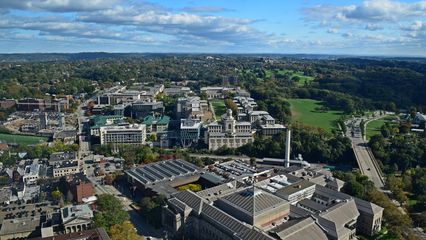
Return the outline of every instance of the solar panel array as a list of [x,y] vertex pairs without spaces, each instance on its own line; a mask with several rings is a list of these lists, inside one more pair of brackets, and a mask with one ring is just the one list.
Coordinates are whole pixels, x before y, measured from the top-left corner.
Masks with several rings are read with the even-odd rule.
[[153,163],[134,168],[128,171],[127,170],[127,174],[136,180],[144,184],[152,184],[158,182],[172,180],[177,177],[182,176],[189,175],[197,172],[200,170],[196,166],[183,160],[175,159],[174,160],[170,160]]

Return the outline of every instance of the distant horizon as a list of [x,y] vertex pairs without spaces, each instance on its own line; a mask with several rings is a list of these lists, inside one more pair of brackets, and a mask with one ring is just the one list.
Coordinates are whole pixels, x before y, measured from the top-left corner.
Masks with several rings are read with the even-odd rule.
[[294,56],[298,55],[303,56],[303,55],[310,56],[324,56],[349,57],[360,58],[364,57],[375,58],[413,58],[426,59],[426,55],[369,55],[359,54],[361,55],[354,54],[350,54],[338,53],[334,54],[324,53],[302,53],[304,52],[296,53],[277,53],[257,52],[249,53],[251,52],[244,53],[234,52],[236,53],[231,52],[225,53],[227,52],[148,52],[116,52],[94,51],[88,52],[84,51],[82,52],[9,52],[0,52],[0,55],[20,55],[41,54],[39,55],[48,54],[65,54],[63,55],[72,54],[159,54],[194,55],[258,55],[262,56],[263,55],[290,56]]
[[6,0],[0,2],[0,53],[76,53],[80,52],[163,53],[288,54],[314,54],[337,55],[378,56],[426,57],[426,9],[425,1],[419,0],[315,0],[293,1],[271,0],[264,2],[252,0],[211,0],[197,1],[151,0],[143,1],[121,0],[57,0],[53,1],[41,0]]

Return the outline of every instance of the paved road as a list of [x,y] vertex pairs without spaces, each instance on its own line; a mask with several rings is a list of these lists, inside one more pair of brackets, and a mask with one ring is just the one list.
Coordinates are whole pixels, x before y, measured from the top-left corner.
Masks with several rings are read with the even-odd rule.
[[[384,184],[381,172],[376,160],[373,155],[367,143],[364,139],[361,133],[360,125],[362,118],[355,118],[351,121],[347,122],[347,131],[346,136],[352,141],[352,145],[355,156],[359,167],[362,174],[367,176],[374,184],[378,189],[382,189],[384,186]],[[373,119],[380,118],[379,114],[375,114],[379,117],[368,119],[364,118],[365,122]]]

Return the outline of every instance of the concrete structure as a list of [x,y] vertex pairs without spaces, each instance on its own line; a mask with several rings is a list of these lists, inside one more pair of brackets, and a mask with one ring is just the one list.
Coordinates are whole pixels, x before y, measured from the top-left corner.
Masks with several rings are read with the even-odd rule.
[[142,124],[130,124],[132,125],[120,126],[104,126],[100,128],[100,140],[101,144],[112,144],[116,145],[123,144],[137,144],[135,145],[145,144],[146,136],[146,125]]
[[201,135],[201,130],[202,124],[200,120],[198,119],[181,119],[180,130],[180,142],[183,147],[189,147],[194,144],[197,144],[200,139]]
[[232,115],[232,110],[228,109],[226,114],[222,118],[221,123],[215,122],[207,125],[207,129],[205,138],[206,144],[208,144],[210,150],[216,150],[224,146],[231,148],[237,148],[249,143],[253,142],[253,134],[250,122],[237,122]]

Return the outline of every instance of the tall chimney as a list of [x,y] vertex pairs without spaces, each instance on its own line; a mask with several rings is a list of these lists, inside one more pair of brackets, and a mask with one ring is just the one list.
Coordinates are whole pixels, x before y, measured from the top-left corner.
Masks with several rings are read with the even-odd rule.
[[285,145],[286,143],[285,150],[285,167],[289,167],[290,165],[290,156],[291,140],[291,130],[287,128],[286,135],[286,141]]

